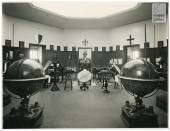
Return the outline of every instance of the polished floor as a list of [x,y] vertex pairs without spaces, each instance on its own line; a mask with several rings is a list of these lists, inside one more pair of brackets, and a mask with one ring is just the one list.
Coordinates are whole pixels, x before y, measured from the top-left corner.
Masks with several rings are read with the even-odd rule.
[[[68,88],[65,92],[63,83],[58,84],[60,91],[51,91],[51,88],[44,89],[39,93],[32,97],[30,101],[31,103],[37,100],[39,101],[40,105],[44,107],[44,119],[41,128],[125,128],[127,127],[122,120],[120,116],[121,112],[121,107],[127,99],[128,100],[133,103],[134,101],[133,97],[128,94],[124,89],[118,88],[113,88],[113,84],[111,82],[109,87],[110,93],[108,94],[103,93],[101,87],[101,82],[96,82],[98,86],[91,86],[89,90],[85,91],[81,91],[78,86],[77,81],[73,81],[73,89],[72,91]],[[153,105],[155,111],[158,115],[158,122],[160,127],[167,127],[167,113],[157,107],[156,106],[156,96],[165,92],[160,90],[157,94],[149,98],[143,100],[146,106]],[[4,115],[8,113],[10,109],[13,105],[17,106],[18,100],[13,99],[11,104],[5,107],[4,108]]]

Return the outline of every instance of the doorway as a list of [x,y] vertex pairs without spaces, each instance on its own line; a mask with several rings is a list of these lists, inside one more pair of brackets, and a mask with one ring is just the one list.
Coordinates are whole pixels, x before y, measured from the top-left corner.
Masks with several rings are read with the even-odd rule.
[[43,58],[44,55],[43,54],[44,51],[42,51],[46,48],[45,47],[44,45],[30,44],[29,45],[29,50],[30,48],[29,54],[29,58],[37,61],[42,64],[44,63]]
[[135,44],[137,45],[130,45],[124,46],[124,63],[128,62],[129,60],[136,59],[140,57],[140,53],[139,48],[140,47],[139,44]]

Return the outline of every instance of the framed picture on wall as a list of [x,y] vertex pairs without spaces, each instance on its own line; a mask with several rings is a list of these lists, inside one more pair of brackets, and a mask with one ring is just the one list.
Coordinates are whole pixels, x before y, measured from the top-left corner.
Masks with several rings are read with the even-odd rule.
[[94,51],[98,51],[98,47],[94,47]]
[[66,46],[64,46],[64,51],[68,51],[68,47]]
[[120,45],[116,45],[116,51],[119,51],[120,49]]
[[83,47],[82,48],[78,48],[78,56],[79,66],[82,70],[82,68],[90,69],[91,68],[92,58],[92,48],[88,47],[90,48]]
[[113,47],[111,45],[109,48],[109,51],[113,51]]
[[145,42],[144,44],[144,48],[149,48],[150,44],[149,42]]
[[57,46],[57,51],[60,51],[60,46]]
[[24,48],[24,43],[25,45],[24,41],[19,41],[19,46],[20,48]]
[[10,47],[11,47],[11,40],[5,40],[5,46]]
[[50,50],[54,50],[54,45],[50,45]]
[[102,47],[102,51],[106,51],[106,47]]
[[92,54],[92,49],[90,48],[78,48],[79,55],[79,59],[81,59],[86,58],[91,60]]
[[72,47],[72,51],[76,51],[76,47]]
[[158,47],[163,47],[164,46],[164,42],[162,41],[158,41]]

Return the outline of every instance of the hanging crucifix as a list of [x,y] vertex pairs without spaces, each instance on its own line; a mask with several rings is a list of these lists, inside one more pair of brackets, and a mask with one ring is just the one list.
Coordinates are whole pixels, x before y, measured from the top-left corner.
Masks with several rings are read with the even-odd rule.
[[131,37],[131,36],[130,34],[129,39],[126,40],[129,41],[131,47],[132,41],[133,40],[135,39]]
[[84,44],[85,48],[88,42],[85,38],[82,42]]

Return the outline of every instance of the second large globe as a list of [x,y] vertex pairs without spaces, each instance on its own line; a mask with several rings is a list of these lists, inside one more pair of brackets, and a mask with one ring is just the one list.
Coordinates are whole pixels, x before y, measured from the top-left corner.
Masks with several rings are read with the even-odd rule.
[[130,94],[140,96],[138,97],[143,97],[148,94],[153,92],[158,86],[158,82],[160,81],[158,74],[153,64],[143,59],[136,59],[128,62],[122,67],[120,79],[121,79],[121,83],[122,83],[124,87]]
[[33,95],[34,94],[38,92],[42,87],[45,80],[45,79],[49,78],[44,74],[44,70],[41,64],[34,60],[28,59],[22,59],[17,61],[16,61],[10,65],[8,70],[7,71],[5,75],[4,82],[5,87],[9,90],[8,91],[22,98],[24,98],[27,96]]

